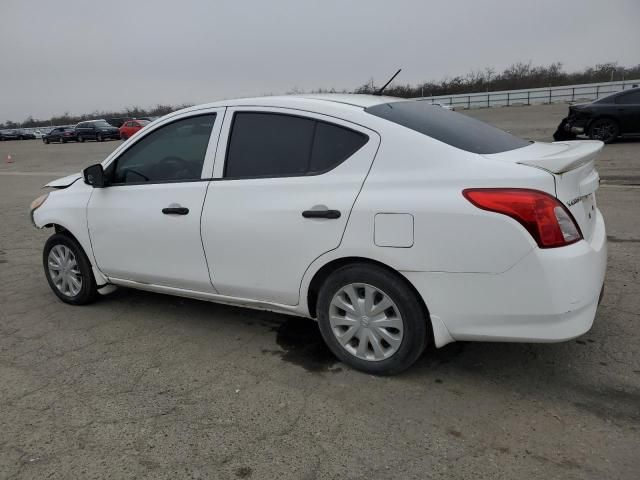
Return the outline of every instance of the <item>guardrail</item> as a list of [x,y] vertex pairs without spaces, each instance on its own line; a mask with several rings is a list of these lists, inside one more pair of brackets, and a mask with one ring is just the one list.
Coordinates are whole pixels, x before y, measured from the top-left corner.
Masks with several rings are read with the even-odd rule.
[[547,104],[562,102],[590,101],[630,88],[640,86],[640,80],[597,83],[529,89],[476,93],[420,97],[418,99],[465,109],[476,108],[519,105]]

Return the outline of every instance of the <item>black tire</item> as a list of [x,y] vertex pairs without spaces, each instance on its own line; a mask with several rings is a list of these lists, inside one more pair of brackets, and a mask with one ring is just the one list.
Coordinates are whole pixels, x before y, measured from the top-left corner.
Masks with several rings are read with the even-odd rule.
[[60,143],[62,144],[66,143],[66,139],[65,139],[62,137],[60,137]]
[[[90,303],[94,301],[98,295],[97,288],[91,265],[84,251],[77,241],[69,235],[62,233],[56,233],[50,237],[45,244],[43,252],[43,265],[46,279],[50,287],[59,299],[66,303],[77,305],[82,305]],[[77,264],[82,280],[81,288],[77,294],[73,296],[67,295],[58,289],[51,277],[48,264],[49,254],[53,248],[58,245],[62,245],[70,249],[76,260]]]
[[[391,375],[399,373],[410,367],[421,356],[429,341],[431,328],[427,313],[406,279],[379,266],[367,264],[352,264],[338,269],[328,277],[320,289],[317,306],[317,312],[319,327],[324,340],[332,352],[344,363],[358,370],[374,375]],[[346,350],[337,339],[333,332],[329,319],[331,301],[339,290],[352,283],[368,284],[382,291],[395,303],[401,314],[404,331],[402,341],[396,352],[389,357],[381,360],[367,360],[359,358]]]
[[96,142],[103,142],[103,138],[101,134],[97,134],[96,137]]
[[589,138],[593,140],[600,140],[607,144],[609,144],[615,141],[619,135],[620,131],[618,123],[614,120],[610,118],[601,118],[593,121],[590,125],[588,131]]
[[121,135],[120,138],[123,141],[125,141],[129,138],[125,135]]
[[49,144],[49,140],[47,138],[43,138],[43,141],[45,144]]
[[80,135],[78,135],[77,138],[77,142],[82,143],[84,142],[84,138]]

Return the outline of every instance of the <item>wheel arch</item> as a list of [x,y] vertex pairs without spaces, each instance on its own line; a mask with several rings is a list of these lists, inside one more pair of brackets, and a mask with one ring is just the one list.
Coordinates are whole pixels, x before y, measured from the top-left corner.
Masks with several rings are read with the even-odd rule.
[[414,294],[423,310],[428,332],[428,340],[430,345],[435,345],[439,347],[454,340],[447,333],[443,334],[441,325],[437,322],[434,326],[434,320],[431,315],[424,298],[410,280],[399,271],[392,267],[381,261],[370,258],[357,256],[347,256],[330,260],[319,268],[313,275],[306,292],[306,301],[309,314],[312,318],[317,318],[317,303],[319,291],[326,279],[334,272],[338,269],[348,265],[362,264],[369,265],[374,265],[385,270],[401,279],[405,284]]
[[365,264],[377,266],[401,278],[417,297],[427,317],[429,317],[429,311],[424,300],[413,284],[403,275],[399,271],[380,261],[365,257],[351,256],[334,259],[328,262],[318,269],[313,276],[309,284],[306,294],[306,300],[310,315],[315,318],[317,314],[316,311],[318,295],[320,289],[327,278],[338,269],[348,265],[357,264]]
[[611,114],[612,113],[601,113],[589,119],[585,130],[588,130],[594,122],[599,120],[606,119],[612,120],[614,122],[620,127],[620,121],[616,116]]
[[89,261],[96,283],[99,288],[107,284],[108,280],[100,271],[95,264],[95,260],[90,244],[88,249],[80,237],[76,236],[69,228],[62,224],[54,221],[54,222],[45,223],[42,228],[53,228],[55,232],[65,234],[75,240],[83,251]]

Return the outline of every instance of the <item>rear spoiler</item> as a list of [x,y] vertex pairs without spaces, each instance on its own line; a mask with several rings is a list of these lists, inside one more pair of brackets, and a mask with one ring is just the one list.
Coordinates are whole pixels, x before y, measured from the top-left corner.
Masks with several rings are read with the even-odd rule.
[[603,142],[595,140],[583,140],[581,141],[555,142],[551,144],[560,147],[565,147],[560,150],[554,152],[547,155],[543,155],[533,159],[521,160],[516,163],[530,166],[545,170],[555,174],[561,174],[575,169],[592,161],[597,155],[603,147]]

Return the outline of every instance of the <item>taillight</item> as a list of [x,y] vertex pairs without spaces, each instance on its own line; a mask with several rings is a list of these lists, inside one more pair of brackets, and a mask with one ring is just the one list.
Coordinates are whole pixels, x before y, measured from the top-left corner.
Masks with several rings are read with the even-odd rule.
[[478,189],[466,189],[462,192],[465,198],[477,207],[482,209],[509,216],[519,222],[532,236],[540,248],[552,248],[568,245],[576,242],[583,238],[578,226],[570,212],[566,208],[558,199],[544,192],[530,189],[508,188],[480,188]]

